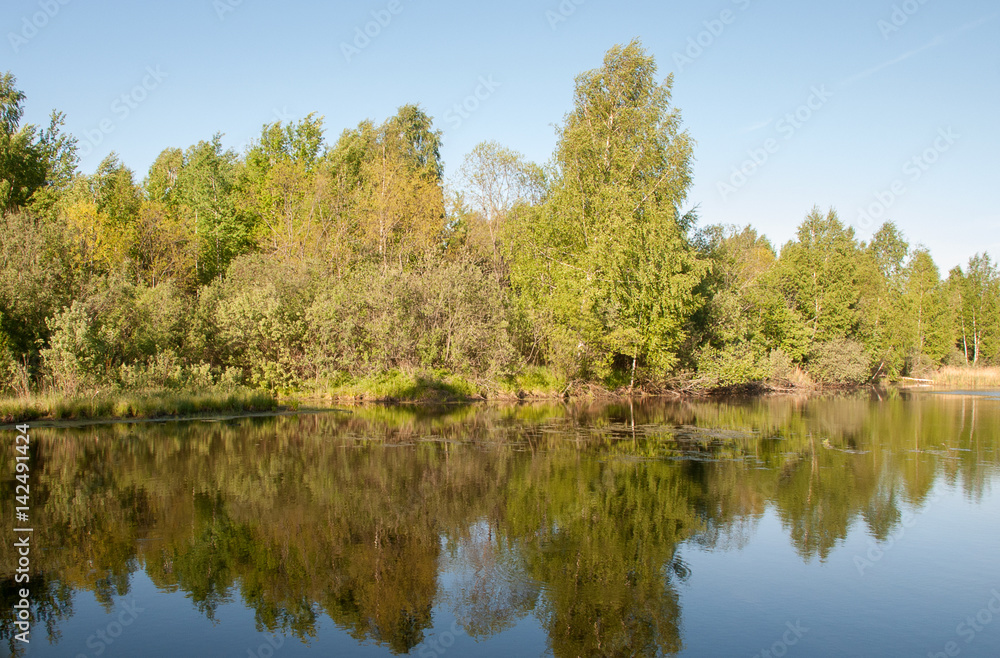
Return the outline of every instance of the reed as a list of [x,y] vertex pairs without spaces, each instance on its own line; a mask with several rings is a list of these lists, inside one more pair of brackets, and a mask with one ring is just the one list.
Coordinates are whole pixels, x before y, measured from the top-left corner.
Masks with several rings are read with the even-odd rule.
[[105,393],[88,396],[68,397],[55,394],[33,394],[14,398],[0,399],[0,423],[11,423],[44,420],[146,419],[169,417],[181,417],[205,414],[261,412],[273,411],[278,408],[277,400],[272,394],[265,391],[246,389],[227,389],[192,392],[163,391],[128,392],[116,394]]
[[931,381],[934,387],[953,388],[969,388],[973,389],[992,388],[1000,388],[1000,367],[962,367],[946,366],[934,372],[923,376]]

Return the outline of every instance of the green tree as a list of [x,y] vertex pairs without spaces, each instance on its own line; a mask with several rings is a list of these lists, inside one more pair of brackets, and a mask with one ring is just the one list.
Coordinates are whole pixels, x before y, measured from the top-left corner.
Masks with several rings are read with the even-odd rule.
[[910,251],[909,246],[902,234],[891,221],[881,226],[867,245],[861,244],[858,262],[857,278],[860,289],[858,338],[864,343],[876,366],[877,375],[895,377],[902,373],[911,354],[906,311],[903,297],[906,274],[904,266]]
[[34,211],[48,213],[55,203],[57,191],[63,189],[70,181],[75,171],[77,160],[75,139],[61,132],[64,121],[64,114],[52,112],[48,129],[40,129],[32,124],[21,125],[26,95],[16,87],[16,78],[8,71],[0,76],[0,211],[10,211],[31,206]]
[[470,214],[470,240],[478,244],[486,243],[495,270],[500,274],[500,235],[508,215],[519,205],[533,205],[542,201],[546,191],[545,174],[539,166],[529,162],[520,153],[504,147],[496,142],[485,142],[476,146],[465,158],[460,171],[461,182],[475,214]]
[[33,373],[39,364],[39,345],[50,336],[46,319],[70,302],[77,294],[88,273],[79,270],[73,260],[70,234],[62,223],[42,219],[29,211],[0,214],[0,333],[13,361],[23,366],[26,360]]
[[955,341],[951,330],[952,326],[938,269],[926,247],[915,251],[905,270],[905,310],[908,323],[907,332],[910,343],[911,357],[916,366],[923,359],[928,359],[935,364],[939,364],[951,353]]
[[858,306],[860,295],[858,280],[859,251],[852,228],[843,225],[832,209],[825,216],[815,207],[797,229],[797,240],[788,243],[782,250],[780,259],[784,275],[784,286],[791,296],[802,319],[808,327],[812,342],[822,342],[852,336],[858,329],[859,319]]
[[959,327],[958,343],[967,363],[980,366],[981,360],[995,357],[1000,354],[1000,277],[988,254],[982,252],[969,259],[966,273],[957,267],[950,273],[949,282],[958,303],[957,323]]
[[680,112],[669,104],[672,78],[657,82],[655,61],[635,40],[626,46],[615,46],[606,54],[603,67],[581,74],[576,80],[573,109],[560,131],[556,155],[557,168],[550,198],[536,213],[527,213],[510,228],[514,264],[513,283],[540,320],[548,314],[549,340],[569,369],[606,375],[617,357],[625,358],[633,377],[640,358],[651,373],[663,374],[675,364],[686,319],[698,304],[693,292],[705,268],[687,240],[693,216],[680,214],[690,185],[692,140],[681,128]]
[[445,225],[444,197],[440,156],[441,132],[433,128],[431,118],[416,105],[405,105],[393,116],[377,127],[367,120],[354,129],[344,132],[333,149],[330,158],[334,178],[349,195],[351,206],[347,212],[351,217],[359,245],[360,257],[380,262],[385,272],[392,264],[402,269],[441,247]]
[[251,218],[257,247],[265,252],[276,253],[283,259],[302,259],[315,254],[322,234],[323,205],[326,194],[320,164],[325,150],[322,118],[311,114],[298,122],[284,125],[280,122],[264,125],[260,137],[247,153],[239,184],[239,211]]
[[142,189],[135,184],[132,171],[119,161],[117,154],[112,153],[102,161],[93,175],[80,175],[75,178],[72,186],[65,196],[63,217],[76,237],[76,256],[79,267],[96,273],[125,272],[134,277],[139,275],[138,264],[142,256],[139,243],[139,216],[143,201]]
[[[215,134],[211,141],[202,141],[184,151],[181,165],[177,170],[173,154],[170,168],[164,172],[162,185],[169,200],[179,203],[178,221],[183,224],[187,233],[193,233],[194,265],[199,282],[207,282],[222,274],[234,258],[250,251],[253,246],[252,238],[253,220],[237,208],[236,189],[238,174],[238,159],[235,153],[222,147],[220,134]],[[169,186],[170,178],[176,174],[175,186]]]

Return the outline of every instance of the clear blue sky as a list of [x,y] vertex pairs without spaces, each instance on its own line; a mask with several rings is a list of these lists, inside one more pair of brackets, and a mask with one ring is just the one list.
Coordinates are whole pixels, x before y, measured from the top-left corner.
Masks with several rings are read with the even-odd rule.
[[[414,0],[346,2],[266,2],[262,0],[174,0],[169,3],[67,0],[6,0],[0,8],[0,70],[11,69],[28,98],[26,121],[44,124],[52,108],[67,113],[67,129],[88,145],[80,168],[89,173],[113,149],[141,178],[163,147],[186,147],[221,131],[226,145],[241,150],[266,121],[301,118],[312,111],[325,116],[328,142],[363,119],[383,120],[404,103],[419,102],[444,132],[446,175],[453,175],[465,154],[479,141],[496,140],[541,163],[550,159],[555,143],[554,128],[571,108],[574,76],[599,65],[607,48],[639,37],[657,60],[662,77],[675,72],[674,101],[697,144],[692,204],[700,205],[701,223],[753,224],[780,248],[813,205],[832,207],[866,240],[880,220],[893,219],[911,241],[929,246],[943,273],[980,250],[1000,257],[1000,163],[1000,5],[994,0],[849,0],[830,2],[719,0],[708,2],[511,1],[491,3]],[[346,57],[343,46],[380,15],[384,23],[367,45]],[[451,109],[463,101],[476,109],[463,119]]]

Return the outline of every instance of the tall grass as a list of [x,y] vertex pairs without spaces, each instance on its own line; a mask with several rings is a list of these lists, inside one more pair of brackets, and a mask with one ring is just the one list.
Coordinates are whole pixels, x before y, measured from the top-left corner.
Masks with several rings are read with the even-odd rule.
[[275,411],[278,407],[276,398],[268,392],[248,389],[232,389],[196,392],[160,391],[128,392],[117,394],[104,393],[90,396],[68,397],[54,394],[30,395],[0,400],[0,422],[7,423],[41,420],[143,419],[191,416],[207,414]]
[[932,381],[934,387],[959,388],[1000,388],[1000,367],[960,367],[946,366],[933,373],[923,376]]
[[357,378],[346,377],[329,381],[313,390],[312,396],[337,400],[349,399],[373,401],[406,402],[441,402],[481,398],[482,396],[476,384],[461,376],[439,371],[390,371],[385,373]]
[[500,381],[497,386],[500,396],[517,397],[558,397],[567,391],[570,382],[550,369],[543,367],[533,366],[526,368],[517,374],[508,377]]

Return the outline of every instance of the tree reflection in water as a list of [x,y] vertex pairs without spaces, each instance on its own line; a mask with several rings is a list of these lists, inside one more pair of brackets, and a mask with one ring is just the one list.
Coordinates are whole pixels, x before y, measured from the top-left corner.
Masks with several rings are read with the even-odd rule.
[[[182,591],[209,620],[222,604],[237,600],[253,610],[258,630],[311,640],[327,618],[356,638],[405,654],[425,640],[436,606],[448,607],[465,633],[479,639],[493,637],[533,614],[543,627],[555,656],[677,653],[682,647],[679,584],[690,572],[677,553],[685,542],[709,551],[744,547],[766,509],[773,508],[802,559],[824,559],[858,522],[877,538],[887,537],[899,526],[903,507],[920,507],[939,477],[958,484],[972,498],[982,495],[988,472],[996,466],[1000,413],[962,398],[853,397],[677,403],[649,401],[628,405],[470,406],[440,410],[370,407],[342,413],[211,423],[97,425],[74,429],[36,429],[32,487],[37,544],[52,549],[32,555],[33,602],[51,640],[59,641],[59,623],[73,614],[73,593],[88,590],[108,609],[129,591],[130,575],[142,569],[162,591]],[[1,547],[3,638],[14,652],[11,621],[16,555],[9,542]],[[1,506],[0,524],[13,528],[12,507]],[[2,472],[12,474],[14,454],[8,442]],[[14,480],[3,480],[3,500],[13,499]]]

